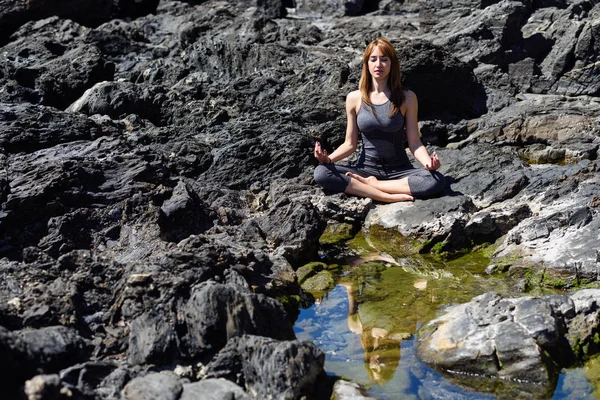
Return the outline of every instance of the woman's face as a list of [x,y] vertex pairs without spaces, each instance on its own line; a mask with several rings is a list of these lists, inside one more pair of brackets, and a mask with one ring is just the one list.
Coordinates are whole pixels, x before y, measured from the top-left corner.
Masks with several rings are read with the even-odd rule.
[[378,79],[382,79],[387,78],[390,72],[391,68],[391,60],[385,55],[384,55],[379,46],[376,46],[373,51],[370,55],[368,61],[368,68],[370,73],[373,78]]

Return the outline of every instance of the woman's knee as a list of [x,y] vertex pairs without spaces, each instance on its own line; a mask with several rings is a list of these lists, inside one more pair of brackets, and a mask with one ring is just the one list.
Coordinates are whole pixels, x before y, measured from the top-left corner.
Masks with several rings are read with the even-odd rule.
[[329,191],[336,192],[343,192],[348,184],[349,178],[337,171],[334,166],[330,164],[331,165],[319,165],[315,168],[314,173],[314,179],[316,183],[325,189]]
[[436,171],[423,171],[426,172],[418,176],[409,177],[409,186],[414,197],[421,198],[430,197],[439,195],[445,191],[446,184],[446,180],[444,175]]

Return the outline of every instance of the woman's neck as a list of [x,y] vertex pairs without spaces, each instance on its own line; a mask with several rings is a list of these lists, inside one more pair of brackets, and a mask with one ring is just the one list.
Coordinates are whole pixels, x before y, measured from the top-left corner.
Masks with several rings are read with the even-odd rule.
[[388,86],[388,81],[386,77],[386,79],[378,80],[372,78],[372,88],[371,93],[375,94],[390,93]]

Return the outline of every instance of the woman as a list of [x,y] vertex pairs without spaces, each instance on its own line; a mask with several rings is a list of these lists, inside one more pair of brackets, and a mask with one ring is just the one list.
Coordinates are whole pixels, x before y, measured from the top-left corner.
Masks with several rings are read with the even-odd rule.
[[[412,201],[416,198],[425,198],[440,194],[445,189],[445,177],[436,171],[440,166],[439,158],[435,152],[430,156],[420,139],[417,120],[418,108],[417,96],[411,91],[402,89],[400,66],[394,46],[386,39],[379,37],[368,45],[363,56],[363,67],[358,90],[349,93],[346,100],[347,127],[345,141],[330,155],[318,141],[315,145],[314,155],[320,163],[314,171],[315,181],[328,191],[339,192],[384,202]],[[359,132],[362,138],[363,145],[361,154],[355,166],[333,164],[339,160],[344,159],[357,149]],[[406,155],[405,130],[409,149],[415,157],[425,168],[414,168]]]

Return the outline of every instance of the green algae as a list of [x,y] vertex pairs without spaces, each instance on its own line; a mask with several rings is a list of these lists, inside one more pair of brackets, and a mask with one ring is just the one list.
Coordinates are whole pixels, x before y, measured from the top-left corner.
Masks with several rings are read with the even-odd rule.
[[592,395],[595,399],[600,399],[600,355],[590,359],[584,366],[584,371],[588,381],[594,388]]
[[322,296],[326,292],[332,289],[335,285],[335,279],[332,273],[326,270],[323,270],[310,277],[305,280],[301,285],[302,289],[306,291],[314,294],[318,297]]
[[311,262],[300,267],[296,270],[296,274],[297,278],[299,284],[301,284],[307,279],[315,275],[319,272],[327,268],[327,264],[320,262]]
[[[328,361],[330,366],[335,365],[336,372],[347,372],[355,380],[364,384],[375,383],[375,387],[384,386],[392,379],[397,386],[396,370],[400,368],[401,344],[406,341],[412,342],[416,340],[416,335],[430,321],[440,315],[446,306],[468,302],[478,295],[492,291],[508,297],[520,296],[524,294],[541,296],[560,292],[566,287],[561,277],[551,277],[539,266],[524,265],[518,255],[495,258],[494,253],[501,242],[485,243],[459,250],[452,250],[445,241],[435,243],[414,238],[403,237],[399,232],[373,226],[369,232],[360,231],[351,240],[332,242],[341,249],[338,254],[354,254],[342,263],[323,267],[322,271],[332,271],[337,287],[346,292],[348,301],[347,329],[359,336],[358,350],[354,344],[351,350],[339,349],[335,338],[332,345],[338,357],[348,351],[346,361]],[[450,380],[463,387],[497,395],[511,393],[518,397],[529,392],[522,384],[514,385],[493,378],[479,377],[476,385],[469,384],[469,378],[463,383],[453,375]],[[353,357],[356,351],[362,351],[367,381],[358,378],[357,372],[346,362]],[[543,392],[545,396],[551,395],[552,385],[533,390]],[[319,301],[326,301],[328,294],[324,292],[312,292],[323,297]],[[338,337],[343,334],[336,328],[331,330]],[[589,344],[580,350],[587,352]]]
[[355,230],[353,225],[345,223],[329,223],[324,232],[319,239],[319,243],[322,245],[333,245],[342,244],[351,239],[352,239],[355,234]]

